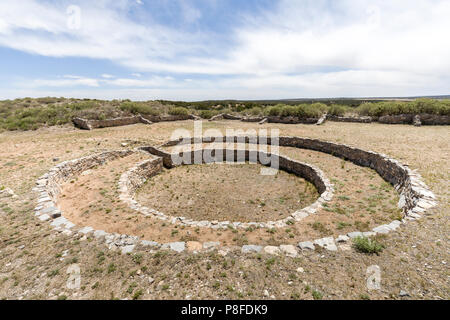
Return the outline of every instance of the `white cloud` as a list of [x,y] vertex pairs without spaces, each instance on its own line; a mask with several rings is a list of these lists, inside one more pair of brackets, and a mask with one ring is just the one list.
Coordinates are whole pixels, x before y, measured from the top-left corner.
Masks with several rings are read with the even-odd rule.
[[[190,33],[154,23],[144,24],[130,18],[125,14],[133,2],[124,0],[92,2],[80,1],[82,24],[79,30],[68,29],[66,23],[67,17],[64,4],[52,5],[48,2],[25,0],[18,2],[0,2],[0,45],[45,56],[58,57],[82,57],[108,59],[130,69],[134,78],[113,79],[104,75],[99,79],[82,78],[40,79],[31,82],[34,86],[59,87],[80,85],[91,87],[107,86],[116,87],[152,88],[165,97],[182,98],[180,94],[197,99],[210,98],[212,94],[225,98],[272,98],[314,96],[410,95],[448,93],[450,68],[450,39],[447,34],[450,29],[450,2],[445,0],[386,1],[380,0],[365,1],[343,0],[338,2],[281,0],[275,11],[268,11],[257,16],[247,15],[241,19],[244,23],[231,30],[232,43],[219,43],[212,31]],[[202,11],[181,0],[184,19],[192,24],[203,16]],[[175,78],[159,77],[141,78],[141,72],[181,74]],[[190,74],[216,75],[215,80],[191,80]]]

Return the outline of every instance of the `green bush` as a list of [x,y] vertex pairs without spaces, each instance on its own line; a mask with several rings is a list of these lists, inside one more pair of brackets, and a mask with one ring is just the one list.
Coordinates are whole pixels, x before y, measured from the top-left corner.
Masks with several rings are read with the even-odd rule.
[[335,116],[339,116],[341,117],[345,115],[346,113],[350,111],[350,108],[342,105],[340,105],[332,104],[329,109],[328,114]]
[[263,111],[261,107],[253,107],[253,108],[249,110],[249,113],[254,116],[259,116],[263,114]]
[[356,249],[361,252],[371,254],[375,253],[376,254],[380,253],[384,248],[384,245],[381,244],[376,241],[366,237],[359,236],[353,239],[353,244]]
[[121,103],[120,108],[123,111],[129,112],[133,114],[153,115],[154,116],[158,115],[161,113],[159,111],[150,105],[146,104],[147,103],[137,102],[126,101]]
[[410,114],[419,114],[424,113],[442,115],[450,115],[450,100],[438,100],[423,98],[411,102],[395,101],[389,101],[373,103],[364,103],[359,106],[355,110],[359,115],[377,117],[389,115]]
[[183,107],[173,107],[171,108],[170,108],[168,113],[171,115],[178,116],[185,116],[189,115],[189,110]]
[[267,108],[267,115],[270,116],[279,116],[281,115],[281,111],[283,107],[284,106],[280,104],[275,106]]
[[214,116],[219,114],[218,111],[212,110],[202,110],[199,112],[199,116],[203,119],[210,119]]

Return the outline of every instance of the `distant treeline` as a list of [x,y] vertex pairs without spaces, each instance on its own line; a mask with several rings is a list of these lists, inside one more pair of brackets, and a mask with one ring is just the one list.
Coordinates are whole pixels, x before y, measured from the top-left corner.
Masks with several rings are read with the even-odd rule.
[[140,114],[144,116],[173,115],[182,115],[195,114],[205,119],[209,119],[214,116],[223,113],[245,116],[269,116],[284,117],[317,118],[326,113],[337,116],[364,116],[379,117],[385,115],[410,114],[419,114],[423,113],[445,115],[450,115],[450,99],[442,100],[423,98],[411,101],[375,101],[343,99],[314,100],[258,101],[238,101],[234,100],[190,102],[161,100],[136,102],[129,100],[116,100],[108,101],[92,99],[74,99],[45,97],[47,98],[28,98],[0,101],[0,130],[33,130],[44,126],[63,125],[71,122],[74,117],[80,117],[98,120]]

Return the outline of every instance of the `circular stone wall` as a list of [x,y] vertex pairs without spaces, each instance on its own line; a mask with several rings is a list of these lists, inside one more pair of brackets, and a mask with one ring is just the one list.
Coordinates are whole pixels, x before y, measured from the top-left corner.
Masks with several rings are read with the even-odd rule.
[[[59,232],[69,236],[73,234],[84,235],[92,234],[96,238],[106,243],[110,249],[120,248],[123,253],[131,252],[137,244],[147,247],[169,249],[180,252],[190,245],[183,242],[176,242],[164,244],[145,240],[139,241],[139,237],[109,233],[89,227],[79,228],[64,217],[58,206],[58,196],[61,190],[61,185],[76,176],[99,165],[103,165],[112,160],[127,156],[140,151],[145,151],[158,156],[137,165],[123,176],[120,183],[121,199],[128,202],[131,207],[137,210],[141,208],[138,203],[128,196],[139,185],[144,181],[161,170],[163,165],[169,167],[176,165],[172,162],[170,155],[158,148],[152,147],[144,147],[139,150],[111,151],[61,163],[37,180],[36,185],[33,189],[38,195],[37,205],[35,209],[35,214],[40,221],[50,221],[52,227]],[[281,245],[277,247],[265,247],[264,252],[283,252],[289,256],[297,256],[297,250],[314,250],[315,246],[319,246],[334,252],[340,248],[335,243],[346,242],[351,238],[359,235],[372,236],[378,234],[385,234],[395,230],[409,221],[418,219],[429,209],[437,205],[434,195],[422,181],[420,175],[403,164],[385,155],[370,151],[365,151],[351,146],[318,140],[295,137],[280,137],[277,141],[278,145],[282,146],[313,150],[330,154],[352,162],[358,165],[372,168],[385,180],[393,185],[400,195],[399,207],[403,210],[404,218],[400,221],[396,220],[390,223],[373,228],[372,231],[363,233],[355,231],[335,238],[331,237],[302,242],[298,243],[298,249],[291,245]],[[331,197],[331,186],[324,183],[320,188],[320,177],[313,178],[315,170],[308,166],[300,163],[293,163],[284,157],[279,157],[280,164],[284,164],[285,170],[310,170],[312,180],[317,179],[315,184],[317,188],[324,190],[315,207],[301,210],[286,219],[297,221],[314,212],[325,201]],[[187,143],[228,141],[252,143],[271,144],[271,139],[266,137],[260,138],[222,137],[218,138],[193,139]],[[262,251],[263,247],[258,245],[244,245],[241,251],[245,253]],[[220,243],[214,242],[199,244],[200,249],[209,250],[220,247]],[[161,147],[172,146],[186,141],[177,140],[169,142]],[[148,213],[159,215],[156,211]]]
[[[219,150],[215,149],[204,149],[188,152],[178,154],[180,160],[180,164],[175,164],[172,159],[176,158],[174,154],[170,154],[155,148],[146,147],[141,149],[163,157],[164,161],[160,158],[149,160],[139,164],[123,174],[119,181],[120,199],[125,202],[134,209],[147,216],[153,216],[165,221],[190,227],[207,227],[217,229],[221,228],[225,229],[230,227],[246,229],[250,227],[269,228],[281,228],[300,220],[311,214],[315,213],[322,203],[331,200],[333,192],[333,187],[321,170],[313,166],[282,156],[255,151],[224,149]],[[199,221],[187,218],[183,216],[169,216],[164,213],[158,211],[141,205],[134,199],[136,191],[146,182],[148,178],[162,172],[161,160],[167,168],[195,163],[194,159],[200,159],[204,163],[213,163],[230,161],[234,163],[243,163],[247,162],[260,163],[259,159],[270,159],[278,164],[279,169],[292,173],[312,183],[318,190],[320,197],[311,205],[277,221],[257,222],[223,221],[211,221],[205,220]]]

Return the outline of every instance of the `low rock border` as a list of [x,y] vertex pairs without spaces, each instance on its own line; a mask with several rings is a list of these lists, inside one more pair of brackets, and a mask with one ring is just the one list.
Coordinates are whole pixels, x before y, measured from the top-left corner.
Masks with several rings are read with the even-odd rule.
[[[277,255],[282,253],[290,257],[298,256],[299,250],[314,250],[317,246],[330,251],[341,251],[350,250],[350,246],[346,244],[349,240],[358,236],[370,237],[379,234],[386,234],[396,230],[409,221],[417,220],[430,209],[437,205],[434,195],[425,184],[418,173],[400,162],[385,155],[370,151],[366,151],[347,145],[313,139],[294,137],[280,137],[278,141],[280,146],[294,147],[313,150],[330,154],[351,161],[356,164],[374,169],[386,181],[392,184],[400,195],[399,208],[403,209],[404,216],[401,221],[396,220],[374,228],[370,231],[366,232],[355,231],[335,238],[331,237],[301,242],[296,247],[292,245],[269,246],[247,245],[240,247],[223,248],[218,242],[175,242],[163,244],[153,241],[144,240],[140,241],[138,237],[113,233],[108,233],[102,230],[95,230],[91,227],[78,228],[71,222],[62,216],[62,212],[57,208],[57,197],[60,192],[61,184],[78,174],[114,159],[127,156],[140,150],[130,150],[112,151],[61,163],[37,180],[36,185],[32,190],[38,193],[37,206],[34,213],[40,221],[50,221],[52,227],[59,232],[68,236],[74,235],[83,237],[92,236],[104,242],[112,250],[119,250],[123,253],[130,253],[138,245],[152,250],[167,249],[177,252],[182,252],[186,250],[194,252],[213,250],[218,250],[219,254],[225,255],[232,250],[239,250],[243,253],[250,253],[261,252]],[[191,143],[202,142],[213,142],[234,140],[239,142],[243,137],[228,137],[214,138],[210,137],[199,140],[195,138],[191,139]],[[271,144],[270,138],[259,138],[256,143],[261,143]],[[168,141],[164,146],[174,145],[183,142],[180,140]],[[255,143],[253,138],[244,137],[246,143]],[[163,157],[157,166],[165,162]]]
[[[259,152],[246,150],[216,149],[203,149],[179,154],[180,159],[189,159],[188,163],[173,164],[173,155],[155,147],[142,147],[138,149],[148,152],[156,156],[156,158],[142,162],[133,167],[126,172],[122,174],[118,184],[120,195],[120,200],[124,202],[132,209],[146,216],[152,216],[164,221],[189,227],[194,227],[218,229],[226,229],[231,227],[245,229],[252,227],[269,229],[278,228],[283,228],[289,225],[302,220],[310,215],[314,214],[321,208],[323,203],[332,200],[334,190],[332,185],[321,170],[311,165],[293,160],[287,157]],[[163,213],[139,204],[135,199],[135,193],[148,179],[162,171],[163,163],[168,168],[172,168],[183,165],[187,165],[194,163],[193,159],[203,159],[203,163],[208,163],[223,162],[227,160],[226,156],[232,154],[234,163],[239,163],[249,161],[256,159],[275,157],[279,164],[280,169],[294,174],[309,181],[316,187],[319,192],[320,196],[314,203],[307,207],[297,211],[285,218],[277,221],[258,222],[218,221],[210,221],[206,220],[198,221],[181,216],[176,217],[168,216]],[[210,155],[214,154],[210,161],[205,160],[204,153]],[[217,157],[221,154],[220,158]]]

